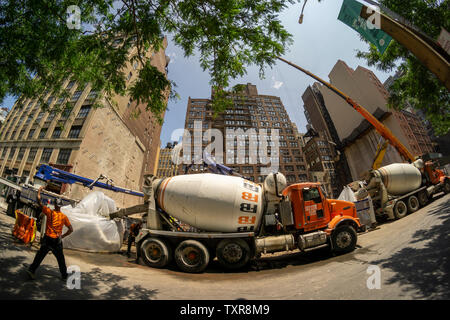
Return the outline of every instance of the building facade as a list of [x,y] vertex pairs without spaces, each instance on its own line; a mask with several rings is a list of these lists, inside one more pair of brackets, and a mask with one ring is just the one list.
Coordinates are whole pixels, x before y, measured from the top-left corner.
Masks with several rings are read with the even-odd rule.
[[326,134],[323,131],[318,133],[311,128],[304,136],[305,142],[304,153],[309,173],[309,177],[312,182],[321,182],[328,195],[337,198],[342,190],[341,186],[339,185],[335,166],[336,154],[335,146],[330,142]]
[[[66,80],[65,88],[71,96],[70,100],[73,104],[73,109],[69,112],[61,113],[52,113],[52,108],[63,101],[57,100],[48,92],[43,93],[44,99],[48,105],[48,112],[43,111],[37,99],[25,99],[21,96],[13,106],[0,132],[0,175],[4,177],[12,174],[25,177],[33,177],[39,164],[49,164],[84,177],[95,179],[101,174],[112,180],[116,186],[137,190],[141,189],[144,173],[154,173],[155,160],[159,147],[160,125],[150,111],[146,111],[146,105],[137,105],[127,96],[113,96],[111,100],[101,92],[93,92],[89,84],[83,88],[74,81]],[[166,73],[167,65],[165,51],[167,44],[165,39],[163,48],[157,52],[147,52],[145,59],[150,59],[151,63],[161,72]],[[69,186],[54,186],[53,190],[75,199],[81,199],[91,190],[74,184]],[[114,199],[119,208],[139,203],[139,198],[102,190],[108,196]],[[122,72],[128,75],[128,85],[136,79],[140,67],[138,63],[129,62]],[[99,108],[93,108],[93,103],[96,98],[103,105]],[[138,110],[142,113],[138,118],[130,115]]]
[[173,162],[173,154],[182,146],[177,144],[177,142],[172,143],[168,142],[165,148],[161,148],[159,153],[158,164],[156,175],[158,178],[162,178],[171,177],[177,175],[179,171],[177,161]]
[[[378,145],[381,141],[380,136],[368,121],[341,98],[324,86],[316,83],[305,90],[303,98],[305,113],[308,121],[316,131],[322,132],[335,143],[340,154],[339,172],[343,172],[340,179],[343,184],[360,179],[363,174],[371,168]],[[409,114],[389,109],[387,103],[389,93],[373,72],[363,67],[359,66],[354,70],[343,61],[339,60],[333,68],[329,75],[331,84],[344,92],[370,112],[381,122],[416,156],[420,156],[423,150],[418,148],[414,140],[423,141],[421,130],[409,130],[405,125],[401,126],[402,120]],[[389,145],[383,161],[383,165],[405,161],[393,147]],[[413,135],[414,139],[410,139],[408,135]],[[414,131],[418,134],[414,137]]]
[[[184,163],[180,168],[180,172],[196,173],[206,171],[202,163],[197,159],[202,157],[202,150],[210,151],[218,163],[223,163],[229,167],[233,168],[235,172],[257,183],[262,183],[267,175],[265,170],[282,172],[286,177],[288,184],[296,183],[308,180],[306,165],[300,143],[296,135],[298,131],[293,126],[280,98],[275,96],[258,94],[256,86],[248,83],[240,93],[231,94],[227,97],[233,100],[233,106],[214,116],[211,99],[197,99],[189,98],[186,115],[185,128],[189,135],[189,141],[183,140],[183,153]],[[214,153],[208,147],[214,139],[208,133],[214,134],[220,131],[221,142],[213,145],[218,147],[222,146],[222,157],[218,157],[217,148]],[[277,151],[275,140],[270,140],[277,129],[279,135]],[[264,138],[267,142],[267,153],[260,153]],[[194,146],[186,153],[184,147],[190,142]],[[257,148],[255,149],[251,141],[256,141]],[[186,164],[191,161],[192,165]],[[196,139],[198,143],[194,145]]]

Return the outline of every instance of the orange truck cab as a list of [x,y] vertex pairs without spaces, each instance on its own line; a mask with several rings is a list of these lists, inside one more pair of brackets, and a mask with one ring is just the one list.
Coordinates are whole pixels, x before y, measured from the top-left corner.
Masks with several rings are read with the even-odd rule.
[[300,236],[315,232],[326,233],[333,248],[333,237],[338,228],[349,230],[348,232],[353,233],[360,231],[362,227],[358,217],[354,203],[350,202],[331,199],[327,199],[322,188],[320,183],[302,183],[289,186],[283,190],[283,196],[287,198],[291,203],[295,224],[295,228],[300,234]]

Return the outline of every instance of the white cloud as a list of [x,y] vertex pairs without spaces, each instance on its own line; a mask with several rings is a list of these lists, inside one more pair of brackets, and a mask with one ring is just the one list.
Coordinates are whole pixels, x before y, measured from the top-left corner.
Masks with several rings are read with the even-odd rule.
[[272,87],[276,89],[277,91],[283,84],[283,82],[279,81],[275,81]]
[[168,53],[167,55],[170,59],[170,63],[174,64],[172,63],[174,63],[176,59],[175,59],[177,56],[175,52],[171,52],[173,53]]

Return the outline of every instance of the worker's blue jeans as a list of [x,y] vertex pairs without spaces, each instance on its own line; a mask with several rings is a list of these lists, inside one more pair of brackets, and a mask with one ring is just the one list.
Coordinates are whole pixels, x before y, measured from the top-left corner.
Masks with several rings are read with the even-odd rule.
[[67,269],[63,252],[63,247],[61,238],[52,238],[45,235],[40,248],[36,255],[32,264],[30,265],[29,269],[33,274],[51,249],[57,260],[59,267],[60,272],[63,278],[67,278]]

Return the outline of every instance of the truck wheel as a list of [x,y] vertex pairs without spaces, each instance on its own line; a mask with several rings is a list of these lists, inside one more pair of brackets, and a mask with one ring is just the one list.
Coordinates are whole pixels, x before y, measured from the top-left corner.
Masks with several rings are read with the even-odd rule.
[[333,251],[337,253],[345,253],[353,251],[356,246],[357,240],[357,234],[354,228],[348,225],[343,225],[335,229],[331,236],[331,239],[333,247]]
[[237,269],[242,267],[246,265],[250,258],[250,248],[248,244],[244,240],[240,239],[224,239],[219,242],[216,251],[216,255],[221,265],[229,269]]
[[397,201],[394,207],[394,213],[395,217],[397,220],[402,218],[405,217],[408,211],[407,205],[406,205],[404,201],[400,200],[398,201]]
[[164,241],[160,239],[154,238],[148,238],[141,244],[141,256],[143,257],[144,261],[148,266],[156,268],[163,268],[169,264],[172,258],[172,250],[170,246]]
[[408,213],[412,213],[417,211],[418,210],[420,205],[419,202],[418,198],[415,196],[411,196],[408,198],[407,205],[408,209]]
[[426,191],[424,190],[418,193],[418,199],[421,207],[425,206],[427,204],[429,199],[428,200],[428,195]]
[[450,193],[450,179],[446,179],[444,182],[444,191],[446,194]]
[[203,244],[198,241],[194,240],[185,240],[179,244],[175,251],[175,260],[178,266],[182,271],[192,273],[197,273],[202,272],[206,268],[208,264],[210,259],[208,250]]

